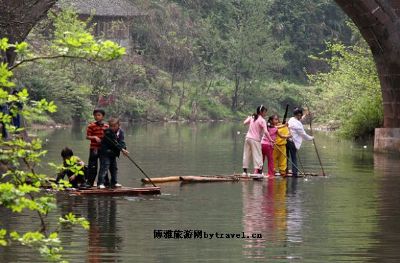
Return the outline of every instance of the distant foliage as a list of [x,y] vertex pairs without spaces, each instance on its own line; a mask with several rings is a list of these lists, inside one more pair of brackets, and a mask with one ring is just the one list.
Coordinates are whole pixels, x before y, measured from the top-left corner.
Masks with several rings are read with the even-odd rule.
[[319,116],[323,116],[320,120],[326,122],[333,121],[339,123],[341,127],[340,132],[345,136],[351,138],[355,138],[373,134],[375,128],[383,125],[383,113],[382,98],[378,76],[374,60],[370,51],[364,43],[352,46],[346,46],[342,44],[329,44],[326,53],[330,53],[331,57],[324,60],[330,65],[331,70],[325,73],[319,73],[314,75],[310,75],[310,79],[314,87],[315,96],[313,98],[313,104],[316,108]]
[[[366,75],[365,70],[354,68],[342,69],[349,59],[355,59],[357,63],[364,63],[363,58],[370,59],[370,55],[357,49],[360,36],[354,33],[354,25],[345,22],[346,16],[334,2],[329,0],[279,0],[265,1],[261,0],[193,1],[140,0],[134,2],[138,9],[146,15],[134,17],[131,26],[133,49],[129,55],[122,60],[105,63],[94,63],[94,59],[108,62],[107,56],[121,56],[124,50],[103,39],[101,35],[94,38],[89,33],[94,21],[80,21],[74,12],[69,11],[50,16],[49,21],[53,24],[54,31],[47,26],[47,37],[35,32],[28,39],[33,42],[45,39],[45,45],[36,53],[57,52],[68,56],[87,57],[86,62],[68,59],[42,62],[34,68],[24,67],[14,72],[18,77],[18,85],[26,86],[34,98],[46,98],[58,104],[61,111],[50,116],[58,122],[70,123],[71,119],[80,120],[88,118],[91,109],[97,106],[105,107],[109,113],[127,120],[146,120],[150,121],[171,120],[236,119],[251,112],[260,104],[265,104],[273,111],[282,112],[286,105],[305,106],[305,102],[317,104],[319,120],[343,124],[352,118],[345,118],[337,111],[329,110],[327,105],[336,98],[336,106],[349,101],[339,95],[324,94],[322,90],[341,90],[345,94],[350,92],[345,86],[324,88],[342,73],[342,78],[358,73],[361,81]],[[319,86],[314,90],[307,86],[307,74],[314,75],[312,83]],[[325,53],[326,43],[343,43],[343,52],[330,45]],[[344,131],[350,124],[341,130],[348,136],[358,136],[359,132]],[[314,94],[321,94],[330,100],[318,99]],[[94,50],[104,51],[103,55],[95,56]],[[352,122],[356,127],[362,122]],[[355,94],[354,101],[361,97]]]
[[345,22],[348,18],[336,3],[331,0],[273,0],[268,13],[269,14],[275,38],[286,47],[284,58],[287,64],[283,70],[283,74],[293,81],[301,81],[305,84],[307,80],[306,73],[314,73],[321,70],[325,70],[327,65],[323,62],[310,59],[309,55],[316,55],[325,50],[325,43],[340,41],[348,45],[352,43],[352,32],[350,27]]
[[[40,38],[38,33],[34,32],[29,36],[28,41],[36,43],[35,48],[31,50],[27,49],[25,54],[20,54],[22,61],[14,65],[17,85],[27,87],[34,99],[44,98],[53,101],[59,106],[59,112],[51,113],[51,117],[58,123],[71,123],[71,119],[86,119],[91,111],[98,101],[92,102],[91,97],[97,88],[86,78],[85,74],[92,75],[95,63],[107,62],[122,57],[125,53],[125,49],[114,42],[107,40],[97,40],[90,32],[90,28],[87,21],[83,21],[79,20],[75,12],[67,9],[62,12],[49,15],[49,22],[54,25],[54,30],[50,32],[51,37],[46,39]],[[36,61],[35,66],[31,67],[26,63]]]
[[[276,94],[272,88],[288,82],[306,84],[306,73],[329,69],[329,65],[324,61],[316,61],[309,58],[311,54],[315,55],[324,50],[326,41],[340,40],[348,43],[352,41],[350,27],[344,23],[346,16],[332,1],[324,0],[313,1],[309,0],[258,1],[241,0],[213,1],[209,0],[201,1],[161,1],[143,0],[134,2],[148,15],[135,21],[133,31],[135,43],[144,60],[163,69],[163,71],[172,76],[167,90],[166,85],[154,87],[163,91],[160,99],[167,109],[183,106],[191,111],[191,119],[201,118],[205,116],[216,116],[215,112],[220,112],[219,118],[239,116],[244,112],[252,111],[259,103],[270,104],[277,109],[289,102],[293,105],[300,105],[303,101],[303,89],[286,89],[289,99],[285,98],[285,94]],[[178,67],[170,67],[174,57],[179,56],[179,52],[169,52],[172,43],[165,40],[171,34],[187,41],[192,54],[190,68],[175,77]],[[220,104],[219,110],[215,111],[213,104]],[[209,103],[204,103],[205,98],[212,98]],[[186,85],[177,84],[185,80]],[[224,108],[229,108],[229,115]],[[176,48],[180,45],[173,44]],[[184,85],[185,91],[181,90]]]

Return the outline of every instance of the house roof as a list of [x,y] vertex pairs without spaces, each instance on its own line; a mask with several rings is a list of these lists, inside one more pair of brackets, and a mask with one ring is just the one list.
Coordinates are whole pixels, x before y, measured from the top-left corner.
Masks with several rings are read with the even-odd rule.
[[61,8],[72,7],[76,10],[78,14],[87,15],[103,16],[114,17],[130,17],[137,16],[141,14],[138,9],[134,4],[127,0],[63,0],[65,1],[60,1],[59,5]]

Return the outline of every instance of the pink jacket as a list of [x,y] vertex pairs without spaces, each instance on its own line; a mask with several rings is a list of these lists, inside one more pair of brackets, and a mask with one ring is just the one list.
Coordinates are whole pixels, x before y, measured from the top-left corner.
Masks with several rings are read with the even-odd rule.
[[246,125],[249,125],[249,127],[248,131],[246,135],[246,138],[255,140],[256,141],[260,142],[264,134],[268,133],[268,131],[265,119],[261,116],[258,116],[257,120],[253,120],[255,119],[251,116],[244,121],[245,126]]

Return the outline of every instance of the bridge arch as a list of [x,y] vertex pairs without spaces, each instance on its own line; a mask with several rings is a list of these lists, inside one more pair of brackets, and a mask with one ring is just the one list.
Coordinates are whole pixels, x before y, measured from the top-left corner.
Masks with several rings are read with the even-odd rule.
[[400,0],[334,0],[353,21],[359,29],[362,35],[370,47],[375,61],[380,81],[383,99],[384,117],[384,128],[375,130],[375,143],[374,147],[376,151],[393,151],[400,152]]

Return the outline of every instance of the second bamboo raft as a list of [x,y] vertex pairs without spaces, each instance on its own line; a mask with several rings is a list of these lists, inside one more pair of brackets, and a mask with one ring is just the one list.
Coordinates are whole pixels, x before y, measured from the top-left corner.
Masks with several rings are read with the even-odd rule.
[[[224,175],[202,176],[173,176],[163,177],[151,178],[151,181],[156,184],[163,183],[175,182],[190,183],[197,183],[218,182],[230,182],[247,181],[251,181],[255,179],[261,179],[259,178],[255,178],[251,176],[244,176],[237,174],[232,175]],[[299,177],[316,176],[322,176],[315,173],[306,173],[304,174],[300,174]],[[150,184],[149,179],[143,177],[142,182],[145,184]],[[290,173],[287,177],[293,177]],[[279,176],[275,176],[278,178]]]

